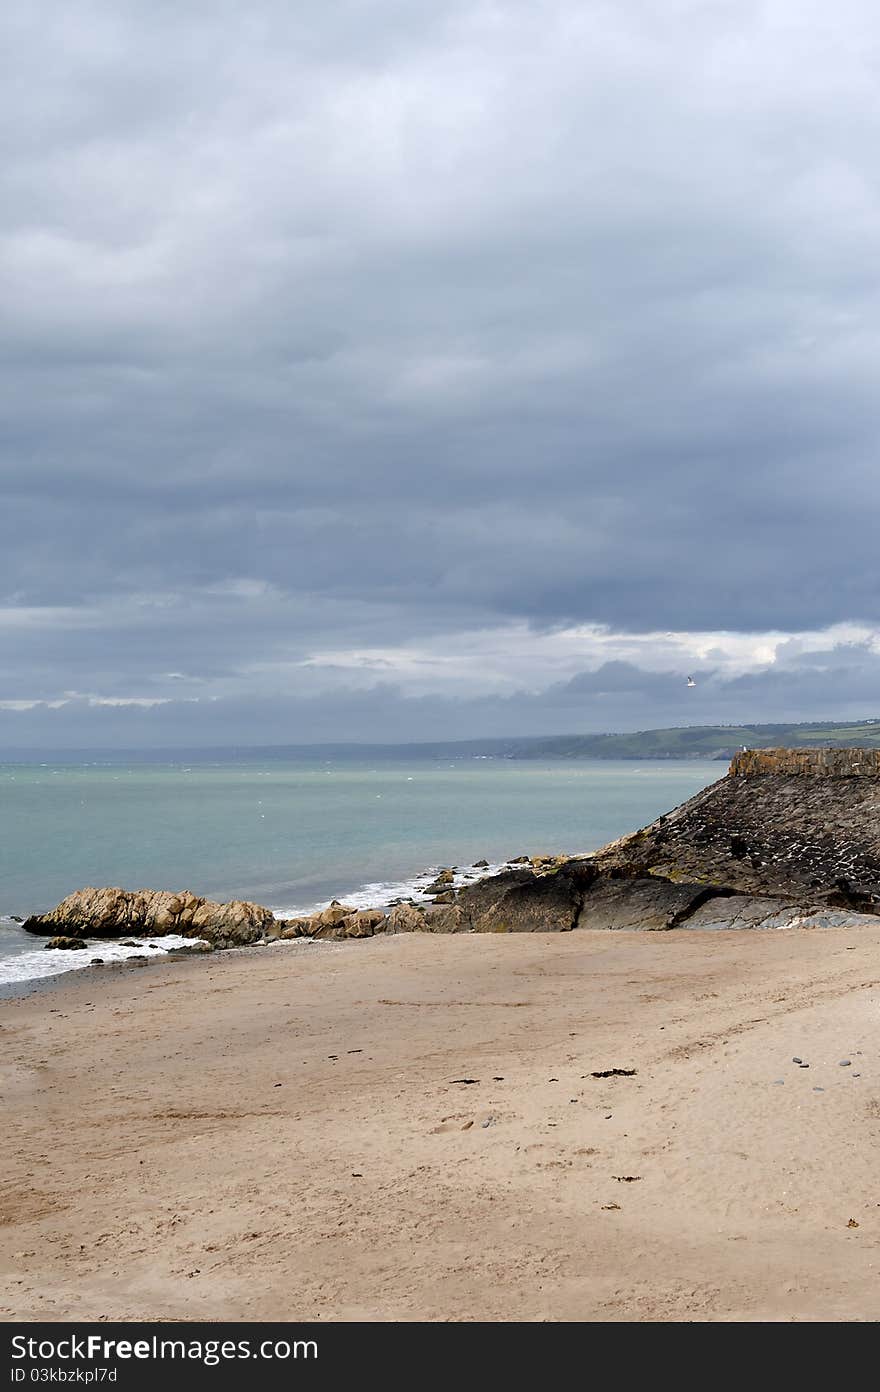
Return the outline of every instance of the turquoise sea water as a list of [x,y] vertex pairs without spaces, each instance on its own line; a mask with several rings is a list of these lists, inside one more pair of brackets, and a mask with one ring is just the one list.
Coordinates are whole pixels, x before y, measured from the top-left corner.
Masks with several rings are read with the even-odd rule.
[[706,761],[521,761],[484,758],[404,759],[371,763],[354,757],[330,761],[254,758],[246,762],[139,764],[3,764],[0,774],[0,984],[14,956],[20,976],[36,944],[8,919],[46,910],[75,889],[88,885],[188,889],[211,898],[250,898],[285,914],[303,911],[336,897],[378,904],[413,889],[412,881],[428,868],[486,859],[495,864],[522,853],[589,851],[672,808],[726,772],[726,764]]

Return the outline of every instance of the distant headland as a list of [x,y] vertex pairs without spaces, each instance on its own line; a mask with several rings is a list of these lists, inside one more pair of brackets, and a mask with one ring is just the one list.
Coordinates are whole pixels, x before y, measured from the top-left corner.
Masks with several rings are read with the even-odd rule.
[[366,759],[378,761],[406,758],[486,758],[519,760],[572,759],[704,759],[728,761],[743,749],[849,747],[880,748],[880,717],[851,722],[830,720],[817,722],[696,725],[685,725],[629,732],[572,734],[397,743],[341,742],[310,744],[157,747],[153,748],[0,749],[0,762],[19,763],[43,762],[49,759],[67,762],[143,763],[225,761],[261,759]]

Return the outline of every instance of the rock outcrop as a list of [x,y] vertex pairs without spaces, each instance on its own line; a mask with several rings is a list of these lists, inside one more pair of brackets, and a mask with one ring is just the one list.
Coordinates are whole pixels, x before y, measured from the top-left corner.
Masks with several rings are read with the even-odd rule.
[[402,902],[392,908],[388,919],[387,930],[392,933],[415,932],[425,931],[424,912],[409,902]]
[[512,867],[450,893],[448,886],[427,910],[404,904],[391,911],[390,931],[473,932],[525,932],[582,929],[666,931],[678,929],[821,927],[843,922],[869,922],[871,914],[880,913],[880,751],[855,749],[744,751],[735,758],[726,776],[655,822],[587,856],[568,859],[556,856],[518,857],[507,863]]
[[216,947],[244,946],[259,941],[276,921],[271,911],[259,905],[240,901],[215,903],[187,892],[177,893],[144,890],[132,892],[117,888],[86,888],[71,895],[48,913],[27,919],[23,926],[29,932],[47,936],[62,935],[74,939],[102,937],[178,935],[206,940]]
[[386,914],[380,909],[365,910],[349,909],[341,916],[335,915],[333,906],[314,920],[311,935],[316,938],[360,938],[373,936],[376,931],[384,931],[386,920]]
[[283,940],[306,937],[324,940],[341,940],[347,938],[360,938],[373,936],[375,932],[385,931],[388,922],[385,912],[380,909],[358,910],[355,906],[346,905],[334,900],[327,908],[313,916],[280,921],[278,936]]
[[679,926],[707,899],[713,895],[713,891],[705,886],[673,883],[649,876],[618,877],[598,874],[581,904],[575,926],[590,929],[666,930]]
[[618,870],[759,896],[774,895],[870,912],[880,911],[880,751],[857,749],[745,751],[735,757],[726,776],[652,824],[607,846],[593,858],[601,871]]
[[439,871],[434,881],[425,888],[423,892],[427,895],[435,896],[443,894],[453,885],[455,877],[454,872],[448,868],[444,868]]
[[303,937],[311,937],[313,919],[300,917],[287,920],[280,920],[278,936],[281,940],[288,940]]
[[511,932],[568,931],[576,925],[587,889],[597,875],[595,869],[589,860],[573,860],[563,864],[555,874],[538,875],[531,869],[507,871],[459,890],[455,904],[461,909],[467,929],[478,932]]

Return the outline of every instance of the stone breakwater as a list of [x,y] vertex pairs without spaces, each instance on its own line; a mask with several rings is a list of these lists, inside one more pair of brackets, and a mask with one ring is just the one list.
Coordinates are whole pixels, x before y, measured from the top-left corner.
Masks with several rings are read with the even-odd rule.
[[765,774],[781,776],[796,775],[855,777],[880,777],[880,750],[860,748],[776,749],[744,750],[734,755],[729,772],[732,777],[746,777]]
[[728,775],[650,825],[605,847],[595,858],[602,871],[646,875],[679,883],[694,883],[730,893],[784,897],[793,900],[874,913],[880,911],[880,752],[871,749],[781,750],[744,751],[734,759]]
[[871,749],[746,751],[736,757],[727,776],[651,824],[585,857],[523,857],[502,872],[454,889],[452,871],[441,872],[431,887],[433,903],[401,902],[390,909],[359,909],[335,901],[319,914],[292,920],[277,920],[269,910],[249,903],[216,904],[186,893],[86,889],[71,896],[50,913],[25,922],[29,932],[68,937],[177,934],[225,947],[304,937],[322,939],[362,938],[385,932],[565,932],[580,928],[649,930],[830,926],[880,913],[880,752]]

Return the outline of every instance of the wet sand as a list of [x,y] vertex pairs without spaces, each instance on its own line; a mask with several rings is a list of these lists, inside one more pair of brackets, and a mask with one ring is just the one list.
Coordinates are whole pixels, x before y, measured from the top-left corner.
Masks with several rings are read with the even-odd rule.
[[[78,972],[56,989],[0,1004],[0,1313],[4,1319],[561,1320],[863,1320],[880,1318],[880,1199],[875,1172],[880,1126],[880,922],[877,929],[399,937],[310,946],[291,944],[115,971]],[[633,1076],[592,1077],[612,1068],[637,1070]]]

